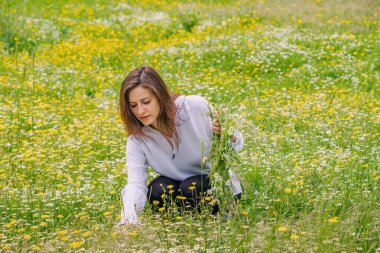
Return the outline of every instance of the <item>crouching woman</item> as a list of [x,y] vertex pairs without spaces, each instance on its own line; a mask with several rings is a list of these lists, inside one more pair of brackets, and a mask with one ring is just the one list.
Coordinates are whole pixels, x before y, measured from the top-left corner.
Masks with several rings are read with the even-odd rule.
[[[208,156],[213,138],[213,133],[220,134],[222,130],[217,119],[212,120],[210,113],[210,105],[203,97],[196,95],[187,96],[183,95],[171,95],[161,77],[153,68],[144,66],[136,69],[128,74],[121,87],[119,108],[121,117],[128,137],[126,148],[127,185],[123,188],[121,195],[123,206],[119,226],[125,224],[134,224],[139,222],[138,212],[143,209],[147,200],[157,206],[165,205],[162,197],[170,192],[172,198],[186,199],[187,204],[196,207],[198,199],[193,196],[200,196],[205,193],[211,188],[210,181],[207,176],[210,170],[210,163],[202,164],[202,158]],[[230,182],[231,190],[236,197],[240,197],[241,191],[241,186],[234,174],[230,172],[231,178]],[[243,138],[237,131],[231,138],[232,147],[237,151],[243,147]],[[149,165],[159,175],[147,185]]]

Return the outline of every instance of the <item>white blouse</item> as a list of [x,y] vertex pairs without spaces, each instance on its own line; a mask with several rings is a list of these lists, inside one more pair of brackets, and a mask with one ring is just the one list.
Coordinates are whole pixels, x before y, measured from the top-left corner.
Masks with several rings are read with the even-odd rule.
[[[201,171],[201,165],[202,161],[209,153],[213,136],[211,128],[212,123],[211,114],[212,107],[203,97],[195,95],[189,96],[182,95],[175,100],[177,110],[176,119],[177,129],[181,140],[177,149],[174,144],[173,147],[164,136],[156,130],[147,125],[142,128],[145,134],[152,138],[138,138],[134,136],[129,136],[126,148],[126,164],[128,177],[127,184],[121,191],[121,197],[123,205],[122,216],[118,226],[126,223],[139,223],[138,212],[144,208],[147,198],[147,192],[148,166],[161,175],[180,181],[195,175],[208,174],[210,170],[211,164],[207,163],[203,164],[203,171]],[[233,193],[237,194],[241,192],[241,188],[240,183],[230,169],[231,180],[229,184]],[[235,131],[236,142],[232,143],[232,147],[238,152],[243,146],[243,139],[240,133]]]

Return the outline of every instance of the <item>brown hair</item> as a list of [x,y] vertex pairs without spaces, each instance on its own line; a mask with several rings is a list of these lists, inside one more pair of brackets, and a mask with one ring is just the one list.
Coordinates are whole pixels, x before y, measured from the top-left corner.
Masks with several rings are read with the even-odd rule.
[[170,141],[174,141],[177,147],[179,143],[179,136],[176,127],[175,121],[176,107],[174,101],[175,97],[172,98],[164,82],[158,73],[152,68],[148,66],[142,66],[129,73],[123,82],[120,91],[119,109],[121,118],[123,122],[124,128],[128,136],[133,135],[137,137],[143,138],[147,137],[143,130],[143,125],[133,114],[129,104],[129,94],[131,90],[139,86],[143,88],[150,89],[156,97],[160,106],[160,110],[157,119],[157,130],[165,136]]

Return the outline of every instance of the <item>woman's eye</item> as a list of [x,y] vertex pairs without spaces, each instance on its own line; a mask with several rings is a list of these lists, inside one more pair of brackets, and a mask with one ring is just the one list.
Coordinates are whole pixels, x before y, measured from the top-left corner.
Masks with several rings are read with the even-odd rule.
[[152,101],[145,101],[147,102],[143,102],[143,104],[147,105]]
[[138,105],[132,104],[134,105],[130,105],[131,108],[134,108]]

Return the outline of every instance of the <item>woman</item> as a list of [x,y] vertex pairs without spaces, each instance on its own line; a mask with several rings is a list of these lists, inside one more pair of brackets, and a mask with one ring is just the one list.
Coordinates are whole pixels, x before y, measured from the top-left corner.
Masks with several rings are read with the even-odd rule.
[[[195,207],[197,199],[193,196],[198,196],[210,189],[210,182],[207,176],[210,168],[210,163],[202,164],[202,159],[208,155],[213,137],[213,132],[221,135],[221,129],[217,120],[212,121],[210,114],[210,106],[206,100],[199,96],[171,96],[165,84],[157,72],[152,67],[141,67],[130,72],[122,84],[120,92],[120,112],[123,123],[128,136],[126,151],[128,181],[121,193],[123,205],[122,218],[118,225],[129,223],[139,223],[138,212],[143,209],[147,199],[154,204],[163,205],[162,194],[170,194],[175,200],[178,195],[187,201]],[[241,185],[234,175],[230,172],[231,178],[230,187],[234,194],[239,196],[241,192]],[[239,133],[235,133],[231,138],[232,145],[237,152],[243,145],[243,139]],[[147,186],[148,172],[148,165],[160,175]]]

